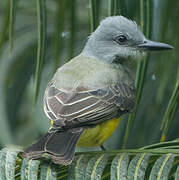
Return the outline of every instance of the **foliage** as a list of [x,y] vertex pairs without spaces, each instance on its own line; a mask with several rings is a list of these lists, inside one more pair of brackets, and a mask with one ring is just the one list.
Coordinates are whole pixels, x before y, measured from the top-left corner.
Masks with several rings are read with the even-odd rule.
[[[144,33],[147,37],[168,43],[175,47],[174,52],[162,52],[150,55],[144,60],[139,60],[137,64],[136,86],[138,90],[136,110],[130,117],[125,116],[116,132],[105,145],[109,151],[103,152],[78,153],[71,167],[57,166],[47,161],[28,160],[20,158],[20,149],[3,148],[0,153],[0,169],[2,178],[7,177],[12,180],[14,175],[18,179],[35,179],[39,178],[60,179],[71,179],[88,176],[87,179],[109,179],[109,175],[112,180],[119,176],[125,179],[129,176],[132,179],[142,178],[140,179],[166,179],[169,175],[169,179],[179,179],[178,154],[179,144],[175,141],[160,143],[155,145],[151,145],[146,149],[136,149],[136,148],[156,142],[175,139],[179,137],[179,120],[178,102],[179,96],[179,65],[178,56],[179,40],[177,36],[179,29],[177,21],[179,17],[179,2],[172,2],[168,0],[104,0],[88,0],[82,1],[78,0],[60,1],[55,0],[17,1],[10,0],[6,1],[0,0],[1,4],[0,9],[0,95],[0,112],[1,116],[0,121],[0,145],[11,144],[19,144],[23,146],[29,145],[34,140],[47,131],[49,124],[49,120],[44,116],[42,100],[44,91],[47,84],[57,67],[62,65],[74,56],[80,53],[90,32],[94,31],[100,20],[109,15],[116,15],[121,14],[138,22],[141,26]],[[112,149],[119,149],[123,146],[134,150],[125,150],[110,151]],[[34,98],[36,102],[34,105]]]
[[81,153],[77,153],[71,165],[67,166],[62,166],[53,164],[47,160],[29,160],[25,158],[21,159],[20,155],[22,150],[18,148],[5,148],[0,151],[0,179],[4,180],[7,178],[10,180],[15,178],[24,180],[27,179],[31,180],[39,179],[50,179],[54,180],[57,179],[80,180],[78,179],[92,180],[109,179],[114,180],[118,179],[123,180],[142,180],[146,179],[153,180],[157,180],[178,179],[179,175],[179,142],[178,140],[165,143],[160,143],[149,147],[145,147],[140,149],[123,150],[111,151],[107,151],[99,152],[101,151]]

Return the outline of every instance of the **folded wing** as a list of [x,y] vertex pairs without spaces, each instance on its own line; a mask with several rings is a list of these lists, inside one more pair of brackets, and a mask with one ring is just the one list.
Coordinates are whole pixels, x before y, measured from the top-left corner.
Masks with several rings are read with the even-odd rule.
[[54,127],[60,127],[67,128],[86,126],[94,125],[107,120],[118,117],[122,114],[133,110],[135,102],[135,90],[134,86],[119,82],[119,83],[111,85],[107,87],[95,89],[91,89],[82,87],[79,87],[74,90],[58,88],[52,83],[47,87],[44,98],[44,110],[49,119],[53,120]]

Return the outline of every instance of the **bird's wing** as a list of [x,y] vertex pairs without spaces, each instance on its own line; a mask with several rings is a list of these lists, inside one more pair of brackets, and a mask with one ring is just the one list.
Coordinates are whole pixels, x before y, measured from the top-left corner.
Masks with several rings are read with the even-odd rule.
[[134,86],[130,86],[124,83],[120,83],[110,85],[110,86],[103,88],[99,88],[94,90],[81,87],[76,88],[76,90],[72,91],[68,89],[60,89],[56,87],[51,83],[47,88],[44,97],[44,109],[46,114],[53,122],[54,126],[67,128],[72,127],[76,127],[94,125],[109,119],[118,117],[124,113],[129,112],[133,109],[135,102],[135,90]]

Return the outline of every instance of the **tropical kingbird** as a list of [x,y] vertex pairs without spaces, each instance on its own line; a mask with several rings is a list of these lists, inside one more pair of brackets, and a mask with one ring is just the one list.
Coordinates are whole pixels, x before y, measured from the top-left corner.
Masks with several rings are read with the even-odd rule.
[[98,28],[90,36],[84,48],[80,54],[58,69],[54,76],[47,87],[44,96],[44,110],[47,116],[51,121],[51,127],[47,133],[36,143],[31,146],[24,151],[23,156],[32,159],[37,159],[47,155],[51,158],[53,162],[66,165],[71,163],[74,155],[76,145],[89,147],[92,146],[100,146],[109,138],[117,127],[120,121],[120,116],[133,111],[135,103],[135,94],[134,78],[131,73],[130,69],[125,62],[137,59],[147,51],[152,50],[168,50],[174,48],[167,44],[151,41],[146,38],[136,23],[122,16],[112,16],[102,20]]

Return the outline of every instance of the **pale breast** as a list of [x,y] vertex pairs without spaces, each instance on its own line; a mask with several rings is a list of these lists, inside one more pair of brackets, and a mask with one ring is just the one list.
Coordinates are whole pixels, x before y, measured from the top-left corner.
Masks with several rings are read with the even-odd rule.
[[124,81],[126,78],[126,76],[122,69],[116,66],[109,64],[104,63],[100,60],[79,55],[58,69],[54,76],[52,80],[58,88],[71,88],[75,89],[75,88],[80,86],[94,88],[104,87],[110,84],[118,82],[121,78]]

